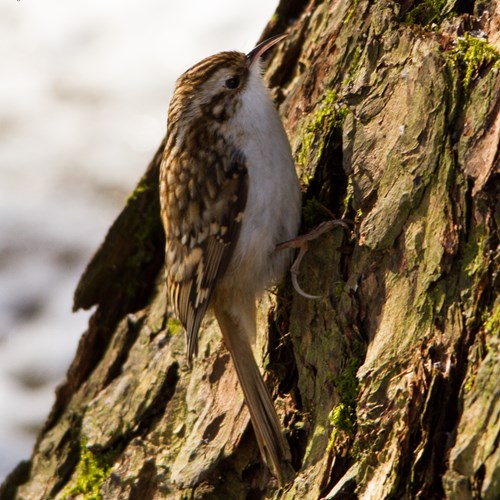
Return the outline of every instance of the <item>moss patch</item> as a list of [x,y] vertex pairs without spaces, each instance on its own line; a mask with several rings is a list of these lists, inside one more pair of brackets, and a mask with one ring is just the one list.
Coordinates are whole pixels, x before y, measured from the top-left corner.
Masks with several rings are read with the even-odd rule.
[[486,334],[492,334],[496,333],[500,331],[500,304],[497,304],[492,311],[485,319],[483,325],[484,330]]
[[168,330],[171,335],[177,335],[183,332],[183,328],[181,323],[176,319],[172,317],[167,321],[167,326]]
[[146,192],[150,190],[150,186],[148,186],[147,181],[143,178],[142,178],[139,183],[136,187],[134,191],[127,197],[125,205],[126,204],[127,205],[133,201],[136,201],[139,196]]
[[347,76],[343,82],[343,86],[348,86],[353,80],[356,73],[358,69],[361,58],[362,50],[361,46],[357,45],[356,46],[352,55],[352,61],[349,67],[348,71]]
[[308,161],[311,149],[314,147],[316,151],[316,159],[320,158],[324,150],[326,139],[335,127],[340,129],[348,112],[348,107],[339,104],[335,90],[329,89],[317,106],[312,118],[302,134],[301,147],[298,157],[298,161],[301,166],[305,166]]
[[356,10],[358,4],[358,0],[354,0],[353,4],[351,8],[348,12],[343,22],[343,24],[345,24],[349,23],[349,22],[353,16],[353,15]]
[[68,486],[62,495],[62,499],[68,499],[81,494],[85,500],[101,500],[100,487],[109,474],[117,454],[115,450],[100,454],[93,452],[87,448],[85,443],[81,443],[80,458],[75,471],[75,478],[72,485]]
[[484,39],[478,38],[466,33],[465,36],[459,39],[456,47],[451,55],[451,63],[458,68],[461,73],[463,86],[466,93],[468,92],[471,82],[478,76],[481,69],[490,64],[495,68],[500,68],[500,53]]
[[342,218],[345,218],[348,214],[352,207],[352,203],[354,199],[354,189],[352,176],[350,176],[349,175],[347,184],[346,193],[342,202],[343,208]]
[[463,268],[467,276],[473,279],[476,275],[484,272],[487,265],[486,248],[487,250],[487,239],[484,234],[480,234],[476,239],[472,239],[466,244],[463,259]]
[[361,364],[360,360],[356,358],[351,358],[347,366],[342,372],[334,381],[339,397],[339,402],[331,411],[329,415],[329,420],[332,427],[333,427],[327,449],[331,450],[335,444],[339,436],[342,435],[347,438],[352,437],[356,429],[356,410],[357,398],[359,390],[359,381],[356,375],[358,369]]
[[411,24],[418,24],[424,26],[428,26],[432,24],[439,24],[449,15],[453,13],[447,7],[448,0],[423,0],[407,13],[405,17],[405,22]]

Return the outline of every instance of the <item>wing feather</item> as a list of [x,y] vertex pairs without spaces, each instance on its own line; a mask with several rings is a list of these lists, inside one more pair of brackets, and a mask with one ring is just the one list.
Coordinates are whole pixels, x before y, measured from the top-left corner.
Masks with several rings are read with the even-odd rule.
[[[168,177],[170,181],[162,191],[162,213],[166,236],[166,277],[170,303],[176,315],[185,328],[187,344],[187,356],[190,363],[198,348],[198,332],[216,285],[226,270],[237,242],[241,224],[241,216],[245,207],[248,189],[248,177],[243,154],[237,151],[220,159],[213,171],[206,174],[211,176],[205,186],[201,183],[195,184],[192,177],[182,176],[182,168],[165,158],[162,168],[162,185]],[[188,216],[192,213],[196,213],[196,219]],[[173,178],[176,182],[171,186]]]

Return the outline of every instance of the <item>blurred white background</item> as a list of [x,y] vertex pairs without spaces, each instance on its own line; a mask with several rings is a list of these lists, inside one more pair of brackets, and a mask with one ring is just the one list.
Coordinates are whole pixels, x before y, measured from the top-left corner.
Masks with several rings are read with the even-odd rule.
[[0,482],[19,460],[29,458],[37,430],[50,411],[55,386],[61,382],[74,354],[79,337],[86,327],[89,312],[71,313],[72,295],[80,275],[147,165],[165,132],[166,113],[176,76],[204,57],[222,50],[250,51],[277,6],[277,0],[258,0],[243,2],[227,0],[168,2],[164,0],[122,0],[118,3],[100,0],[62,2],[58,0],[4,0],[0,6],[0,457]]

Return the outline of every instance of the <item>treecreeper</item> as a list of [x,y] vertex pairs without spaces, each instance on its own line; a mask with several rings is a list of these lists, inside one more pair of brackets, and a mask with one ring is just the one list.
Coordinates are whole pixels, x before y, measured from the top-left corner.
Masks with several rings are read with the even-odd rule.
[[283,485],[291,475],[290,453],[274,406],[252,351],[256,335],[256,301],[266,287],[279,281],[291,263],[293,249],[276,249],[276,244],[296,237],[300,223],[301,199],[300,188],[287,136],[262,75],[261,55],[286,35],[279,35],[264,41],[247,54],[231,51],[218,53],[199,62],[178,78],[168,113],[167,139],[160,170],[161,215],[166,236],[165,272],[169,304],[185,329],[188,363],[192,363],[197,351],[200,324],[208,308],[214,312],[237,373],[262,457]]

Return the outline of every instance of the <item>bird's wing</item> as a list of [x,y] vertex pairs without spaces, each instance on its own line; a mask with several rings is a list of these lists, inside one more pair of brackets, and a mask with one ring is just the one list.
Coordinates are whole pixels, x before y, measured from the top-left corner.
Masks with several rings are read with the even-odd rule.
[[162,165],[161,179],[162,216],[166,234],[166,282],[171,306],[186,332],[188,362],[197,354],[198,330],[213,293],[216,282],[224,274],[236,244],[238,237],[248,192],[248,177],[244,155],[236,150],[228,153],[227,148],[225,154],[211,165],[201,164],[198,158],[181,157],[174,159],[166,157]]

